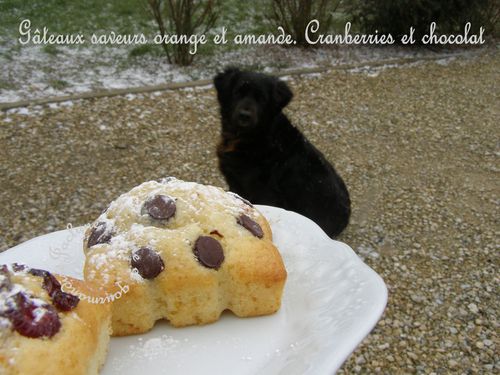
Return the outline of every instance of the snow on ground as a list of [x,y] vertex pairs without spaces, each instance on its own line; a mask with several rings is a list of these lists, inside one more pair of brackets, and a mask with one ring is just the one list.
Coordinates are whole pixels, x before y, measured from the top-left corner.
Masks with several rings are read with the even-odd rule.
[[[41,46],[25,46],[18,48],[12,45],[4,45],[0,51],[0,64],[3,68],[0,72],[0,103],[58,96],[99,90],[156,85],[171,82],[183,82],[212,77],[217,71],[228,65],[235,65],[270,73],[296,68],[303,68],[378,61],[397,58],[415,58],[432,56],[437,54],[426,49],[389,47],[348,47],[342,46],[313,49],[284,48],[279,46],[249,46],[236,50],[223,52],[210,56],[198,56],[190,67],[181,67],[169,64],[165,56],[149,54],[137,57],[130,57],[131,46],[102,46],[92,45],[81,47],[58,46],[56,50],[49,53]],[[385,67],[379,67],[375,69],[354,69],[353,72],[363,72],[375,75]],[[440,63],[448,63],[447,59],[443,59]]]

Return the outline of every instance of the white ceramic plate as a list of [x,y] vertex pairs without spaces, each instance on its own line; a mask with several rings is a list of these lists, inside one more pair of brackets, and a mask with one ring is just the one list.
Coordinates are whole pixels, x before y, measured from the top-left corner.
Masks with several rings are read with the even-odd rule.
[[[214,324],[175,329],[164,322],[158,322],[152,331],[146,334],[112,339],[107,360],[101,374],[107,375],[146,374],[287,374],[333,374],[375,325],[384,310],[387,300],[387,292],[384,282],[373,270],[363,263],[349,247],[343,243],[329,239],[315,223],[298,214],[270,206],[256,206],[268,219],[272,227],[275,243],[281,252],[288,272],[288,277],[280,311],[272,316],[240,319],[227,312]],[[83,260],[82,243],[84,226],[56,232],[33,239],[0,254],[0,263],[18,262],[79,278],[82,277]]]

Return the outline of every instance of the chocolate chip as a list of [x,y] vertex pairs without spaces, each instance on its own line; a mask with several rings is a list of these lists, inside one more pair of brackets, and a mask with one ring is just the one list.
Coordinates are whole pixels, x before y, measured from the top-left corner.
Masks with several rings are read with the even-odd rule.
[[102,222],[99,222],[91,231],[91,232],[89,236],[87,247],[91,247],[98,244],[109,243],[113,235],[112,231],[108,229],[106,223]]
[[241,201],[247,205],[253,208],[253,206],[251,202],[244,198],[233,192],[229,192],[227,193],[233,196]]
[[243,214],[238,218],[237,219],[237,223],[242,226],[249,231],[255,236],[259,238],[262,238],[264,234],[262,229],[260,225],[248,216],[244,214]]
[[224,254],[223,249],[219,242],[213,238],[208,236],[200,236],[196,241],[193,251],[195,255],[200,263],[208,268],[219,269],[224,260]]
[[78,304],[80,300],[77,296],[61,291],[62,290],[58,290],[51,296],[53,304],[60,310],[63,311],[69,311],[75,308]]
[[164,263],[160,255],[150,248],[146,247],[143,247],[138,250],[132,254],[131,264],[133,268],[137,269],[138,273],[145,279],[152,279],[156,277],[164,268]]
[[166,220],[170,218],[175,214],[176,210],[176,206],[175,202],[171,197],[164,195],[156,195],[145,202],[143,206],[143,211],[148,214],[154,219],[161,220]]
[[55,293],[59,292],[61,289],[61,285],[54,275],[50,274],[52,273],[47,272],[47,273],[44,277],[43,283],[42,287],[46,290],[50,297],[53,297]]

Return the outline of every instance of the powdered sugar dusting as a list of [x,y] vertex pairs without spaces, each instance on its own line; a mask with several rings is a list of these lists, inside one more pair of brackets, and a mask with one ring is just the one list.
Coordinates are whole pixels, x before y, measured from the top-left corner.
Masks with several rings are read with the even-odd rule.
[[[7,318],[0,316],[0,330],[6,329],[10,328],[11,324],[9,320]],[[0,333],[0,338],[1,336],[1,331]]]
[[41,307],[37,307],[37,308],[33,310],[34,318],[34,322],[39,322],[44,316],[48,311],[46,308]]
[[130,348],[131,357],[138,359],[153,360],[157,358],[165,356],[165,354],[175,349],[179,345],[179,340],[174,339],[172,336],[162,335],[163,336],[145,340],[139,339],[139,345],[131,345]]

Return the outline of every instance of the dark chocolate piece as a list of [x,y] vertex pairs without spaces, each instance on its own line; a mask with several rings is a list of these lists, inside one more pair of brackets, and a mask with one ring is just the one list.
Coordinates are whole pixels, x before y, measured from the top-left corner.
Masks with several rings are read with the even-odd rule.
[[100,222],[95,226],[93,227],[90,233],[87,246],[90,247],[99,244],[109,243],[113,235],[112,231],[108,229],[106,223],[102,222]]
[[237,223],[242,226],[249,231],[255,236],[259,238],[262,238],[264,234],[262,229],[260,225],[258,223],[248,216],[244,214],[243,214],[238,218],[237,219]]
[[207,236],[200,236],[196,241],[193,251],[199,262],[206,267],[214,269],[219,269],[224,260],[224,254],[223,249],[220,243],[215,239],[211,237]]
[[164,263],[162,259],[159,254],[150,248],[146,247],[143,247],[138,250],[132,254],[131,264],[133,268],[137,269],[138,273],[145,279],[152,279],[156,277],[160,272],[164,270]]
[[229,192],[227,193],[233,196],[241,201],[247,205],[253,208],[253,206],[251,202],[237,194],[233,192]]
[[176,209],[176,205],[174,199],[168,196],[164,195],[156,195],[145,202],[143,206],[143,211],[148,214],[154,219],[159,220],[167,220],[175,215]]

